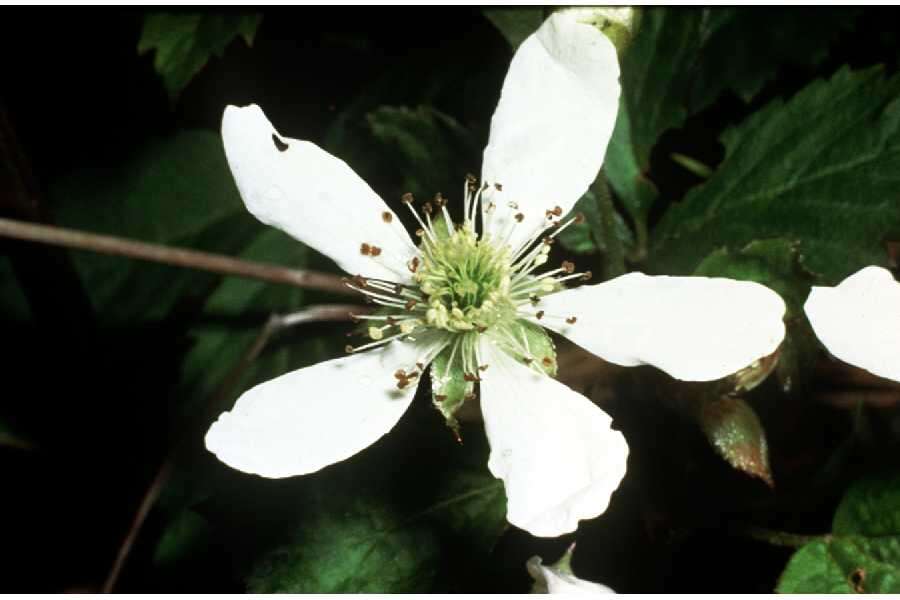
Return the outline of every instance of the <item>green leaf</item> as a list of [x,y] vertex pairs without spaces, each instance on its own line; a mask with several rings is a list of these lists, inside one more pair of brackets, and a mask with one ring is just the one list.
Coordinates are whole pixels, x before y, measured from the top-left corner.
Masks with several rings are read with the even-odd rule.
[[256,593],[418,593],[429,591],[440,569],[442,556],[441,531],[448,530],[466,539],[473,552],[486,555],[502,529],[504,521],[505,501],[501,483],[485,474],[462,471],[450,478],[430,506],[410,516],[404,517],[384,503],[370,497],[359,496],[339,510],[334,503],[347,504],[325,493],[314,516],[306,519],[293,533],[293,540],[264,557],[256,566],[247,581],[249,591]]
[[538,368],[550,377],[556,377],[558,367],[555,346],[552,340],[544,328],[523,320],[519,320],[507,326],[504,337],[498,339],[498,345],[511,356],[522,362]]
[[774,486],[769,465],[768,447],[764,430],[755,412],[743,399],[727,396],[705,404],[700,415],[701,427],[715,450],[734,468],[761,479],[770,486]]
[[415,109],[404,107],[382,106],[366,115],[366,121],[378,147],[377,155],[395,182],[393,187],[403,193],[409,191],[421,199],[430,199],[435,193],[440,192],[452,199],[461,207],[462,198],[455,193],[464,186],[466,172],[476,170],[477,164],[470,163],[478,156],[479,149],[471,133],[451,117],[429,106],[421,106]]
[[[227,254],[235,254],[263,229],[244,208],[227,166],[221,141],[215,133],[201,131],[189,131],[152,144],[117,167],[77,172],[51,185],[49,199],[57,222],[62,226],[168,245],[178,245]],[[97,313],[109,322],[133,323],[135,319],[163,319],[184,296],[203,295],[218,280],[217,276],[198,271],[88,252],[72,252],[73,260]]]
[[[566,249],[579,254],[590,254],[598,252],[608,253],[609,245],[606,238],[606,227],[593,186],[575,205],[572,210],[573,214],[582,213],[585,217],[585,221],[580,224],[572,224],[558,236],[559,241]],[[634,244],[634,237],[626,222],[618,212],[613,212],[613,231],[618,242],[626,251],[630,251]]]
[[655,271],[675,274],[692,272],[704,257],[719,248],[741,248],[757,238],[782,237],[797,242],[803,265],[811,272],[821,274],[823,283],[833,284],[867,264],[887,264],[883,241],[900,233],[900,213],[896,209],[895,193],[900,177],[897,167],[900,154],[900,105],[897,101],[900,78],[885,78],[880,68],[858,71],[843,69],[829,80],[815,82],[786,103],[777,100],[725,134],[726,159],[707,183],[691,191],[682,202],[670,208],[655,230],[650,263]]
[[501,33],[514,50],[532,33],[540,26],[544,18],[544,8],[529,8],[519,7],[517,8],[500,8],[484,9],[483,14]]
[[791,558],[777,585],[777,591],[783,593],[895,593],[900,592],[900,475],[863,479],[850,487],[839,505],[834,518],[831,535],[803,546]]
[[154,551],[153,560],[156,565],[162,567],[167,567],[196,555],[202,554],[211,543],[210,535],[211,531],[208,521],[192,510],[186,509],[178,513],[173,520],[166,525]]
[[154,68],[160,76],[171,99],[175,100],[191,80],[207,63],[212,56],[221,57],[229,44],[237,37],[241,37],[248,46],[252,46],[254,36],[263,16],[257,14],[246,15],[234,14],[177,14],[157,13],[146,15],[137,49],[139,54],[155,51]]

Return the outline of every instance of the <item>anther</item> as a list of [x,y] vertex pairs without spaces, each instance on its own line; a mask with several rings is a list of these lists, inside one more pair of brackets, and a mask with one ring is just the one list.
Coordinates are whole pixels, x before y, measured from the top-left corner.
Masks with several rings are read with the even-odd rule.
[[548,366],[548,367],[553,365],[554,361],[551,357],[546,356],[544,357],[543,357],[541,361],[543,365]]
[[414,273],[416,272],[419,266],[420,262],[418,257],[413,257],[407,264],[408,267],[411,272]]
[[447,397],[446,395],[436,394],[433,398],[438,402],[442,402],[446,401]]
[[382,249],[379,247],[375,246],[371,246],[371,248],[370,253],[372,257],[376,257],[378,256],[382,253]]
[[394,377],[399,380],[406,379],[407,377],[405,370],[401,369],[399,369],[394,373]]
[[393,214],[387,211],[382,212],[382,220],[386,223],[391,223],[393,219]]
[[393,326],[397,324],[399,322],[395,318],[391,316],[387,316],[386,318],[386,322],[389,326]]
[[563,212],[563,210],[560,206],[556,205],[551,211],[553,215],[558,217],[562,216]]
[[503,188],[502,184],[498,183],[495,183],[494,186],[497,191],[502,191],[503,189]]
[[429,215],[433,214],[433,206],[431,202],[425,202],[422,207],[423,212]]
[[478,369],[483,372],[487,370],[489,366],[490,365],[486,364],[484,365],[479,365]]
[[360,275],[354,275],[350,280],[358,287],[368,287],[368,282],[365,278]]
[[447,199],[443,196],[441,192],[435,194],[433,200],[434,204],[440,208],[445,206],[447,203]]
[[589,281],[592,277],[592,272],[590,271],[586,271],[582,274],[581,279],[583,281]]
[[415,306],[416,306],[417,302],[417,301],[413,299],[409,299],[406,303],[404,307],[406,311],[412,311]]
[[486,330],[487,332],[487,327],[479,325],[476,325],[475,327],[477,332],[480,333],[484,333]]
[[542,319],[546,311],[540,310],[535,315],[538,320]]
[[351,353],[354,351],[354,347],[353,346],[348,344],[348,345],[345,346],[345,352],[347,353]]
[[370,245],[366,243],[362,243],[360,249],[361,254],[367,256],[371,254],[372,249]]
[[349,316],[352,322],[357,323],[361,320],[359,316],[355,314],[351,313],[349,313]]
[[464,381],[469,382],[474,382],[481,381],[481,379],[476,375],[468,373],[464,373],[463,377]]
[[417,367],[418,368],[421,370],[423,370],[425,369],[425,365],[421,362],[417,362],[415,363]]
[[577,317],[573,316],[570,317],[566,319],[566,323],[571,324],[575,324],[577,320]]
[[472,401],[476,399],[477,398],[476,394],[470,392],[465,395],[464,398],[465,401]]
[[530,302],[535,306],[540,302],[540,297],[536,295],[533,295],[529,297]]
[[425,233],[426,232],[422,229],[420,228],[416,230],[415,233],[417,237],[423,237]]
[[575,265],[573,262],[569,261],[563,261],[561,267],[564,272],[568,274],[569,274],[573,273],[575,269]]
[[413,193],[407,192],[401,196],[401,201],[406,204],[411,204],[414,202],[414,198],[412,194]]
[[520,223],[524,220],[524,214],[520,212],[520,213],[515,214],[515,220]]
[[585,217],[583,213],[580,212],[575,215],[574,219],[574,223],[577,224],[581,224],[585,222]]

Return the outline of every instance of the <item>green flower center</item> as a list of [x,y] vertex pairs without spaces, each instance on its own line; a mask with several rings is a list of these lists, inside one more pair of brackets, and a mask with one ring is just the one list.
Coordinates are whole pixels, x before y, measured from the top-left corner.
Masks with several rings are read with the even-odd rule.
[[491,244],[490,240],[480,239],[470,228],[463,226],[450,232],[443,221],[435,224],[433,238],[423,238],[421,249],[421,264],[417,270],[415,278],[427,300],[426,323],[430,326],[457,332],[476,330],[480,331],[514,319],[516,310],[509,291],[512,271],[509,246]]

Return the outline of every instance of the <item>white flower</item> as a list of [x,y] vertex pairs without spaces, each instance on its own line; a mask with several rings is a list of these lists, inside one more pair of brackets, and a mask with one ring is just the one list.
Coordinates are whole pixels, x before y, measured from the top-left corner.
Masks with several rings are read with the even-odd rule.
[[560,560],[552,566],[543,566],[540,556],[534,556],[527,561],[526,566],[528,572],[534,581],[531,593],[568,594],[615,594],[613,590],[601,584],[581,579],[575,576],[571,568],[571,559],[575,544],[572,544]]
[[602,514],[624,474],[628,448],[621,434],[610,429],[610,418],[593,403],[552,378],[556,368],[552,344],[540,325],[556,331],[597,355],[620,365],[654,364],[680,379],[711,380],[727,375],[774,351],[783,337],[783,301],[762,285],[721,279],[656,277],[633,273],[602,284],[566,289],[562,282],[586,280],[590,273],[575,273],[571,262],[538,274],[556,235],[579,217],[563,218],[597,176],[615,120],[619,94],[617,54],[613,44],[593,26],[582,24],[569,11],[556,12],[521,45],[513,58],[491,126],[480,182],[468,177],[464,189],[464,217],[459,227],[452,226],[445,200],[440,196],[417,211],[409,194],[403,199],[420,225],[418,247],[386,204],[346,164],[311,143],[280,136],[257,106],[226,108],[222,130],[228,161],[245,204],[254,215],[334,259],[351,276],[348,284],[384,307],[385,312],[368,316],[370,343],[350,349],[351,355],[289,373],[249,390],[209,428],[205,445],[224,462],[237,469],[271,478],[311,473],[363,450],[392,428],[412,401],[417,383],[430,363],[435,402],[450,420],[457,405],[471,398],[479,381],[484,422],[491,447],[488,469],[505,482],[510,522],[538,536],[554,536],[575,530],[579,520]]
[[848,277],[836,287],[813,287],[804,308],[815,333],[832,355],[845,362],[865,369],[878,376],[900,381],[900,287],[889,271],[881,267],[869,266]]

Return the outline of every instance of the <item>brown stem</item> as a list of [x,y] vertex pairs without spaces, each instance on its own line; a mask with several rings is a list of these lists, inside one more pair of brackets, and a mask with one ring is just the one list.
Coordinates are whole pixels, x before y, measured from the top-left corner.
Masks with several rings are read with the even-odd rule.
[[[247,348],[225,376],[215,392],[209,397],[207,404],[213,407],[225,400],[239,381],[246,370],[260,354],[272,337],[281,330],[304,323],[323,321],[337,321],[350,320],[350,314],[365,314],[371,311],[369,307],[354,305],[313,305],[304,310],[286,315],[272,314],[252,343]],[[126,535],[117,553],[116,558],[102,588],[102,593],[111,593],[117,582],[123,567],[135,543],[145,521],[167,481],[174,467],[175,458],[180,445],[176,443],[165,459],[150,485],[145,492]]]
[[339,293],[353,293],[343,283],[339,276],[319,272],[300,270],[258,262],[239,259],[217,254],[144,242],[107,235],[96,234],[54,226],[34,224],[16,220],[0,218],[0,236],[150,261],[188,268],[196,269],[290,285],[310,289],[317,289]]

